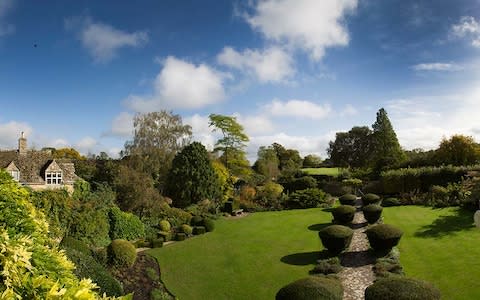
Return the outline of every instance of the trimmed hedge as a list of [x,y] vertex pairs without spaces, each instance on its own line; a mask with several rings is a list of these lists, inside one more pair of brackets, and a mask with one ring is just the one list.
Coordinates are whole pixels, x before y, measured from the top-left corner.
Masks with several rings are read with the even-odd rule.
[[186,239],[186,234],[184,233],[177,233],[176,236],[176,240],[178,241],[182,241]]
[[409,278],[401,277],[391,277],[380,279],[365,289],[365,300],[389,300],[393,299],[398,300],[434,300],[441,299],[441,295],[439,290],[431,284],[427,282]]
[[325,299],[334,300],[342,300],[343,296],[343,288],[339,280],[335,278],[322,276],[309,276],[311,277],[304,278],[291,283],[285,286],[278,291],[275,298],[277,300],[327,300]]
[[340,203],[343,205],[350,205],[354,206],[357,199],[357,197],[355,195],[351,194],[345,194],[340,197],[339,198]]
[[151,244],[152,248],[159,248],[163,247],[164,239],[162,238],[156,238],[151,241]]
[[134,245],[129,242],[125,240],[115,240],[108,246],[107,250],[109,262],[112,266],[125,267],[131,267],[134,263],[136,259],[136,250]]
[[205,227],[206,231],[206,232],[210,232],[214,230],[215,228],[215,224],[214,220],[213,220],[209,218],[205,218],[203,221],[203,226]]
[[371,224],[376,223],[380,218],[383,210],[382,206],[375,204],[369,204],[371,205],[364,206],[362,209],[364,216],[368,223]]
[[348,224],[352,222],[353,221],[356,210],[357,209],[353,206],[349,205],[341,205],[333,209],[332,214],[334,218],[334,222],[338,224]]
[[363,205],[377,204],[379,203],[381,199],[380,196],[377,195],[372,193],[367,193],[369,194],[365,194],[362,198]]
[[193,229],[190,225],[186,224],[182,224],[180,228],[181,232],[185,233],[187,235],[191,235],[193,231]]
[[169,232],[171,229],[171,225],[169,221],[167,220],[161,220],[159,223],[159,225],[160,231],[165,232]]
[[389,250],[396,246],[399,242],[403,234],[402,230],[392,225],[386,224],[379,224],[381,225],[376,225],[366,230],[366,234],[369,241],[370,245],[374,250],[378,251],[382,251]]
[[350,244],[353,235],[353,231],[351,228],[341,225],[331,225],[324,228],[318,233],[322,243],[325,248],[329,251],[334,254],[338,254],[347,248]]
[[206,228],[203,226],[195,226],[193,229],[193,234],[196,235],[204,234],[206,232]]
[[137,216],[131,213],[121,211],[118,207],[114,207],[110,209],[109,214],[110,227],[109,234],[111,240],[120,239],[129,240],[133,240],[145,237],[145,226]]
[[391,197],[383,200],[381,204],[383,207],[387,207],[398,206],[402,205],[402,202],[397,198]]
[[193,218],[192,216],[191,223],[189,223],[193,226],[203,226],[204,218],[200,216],[194,216]]

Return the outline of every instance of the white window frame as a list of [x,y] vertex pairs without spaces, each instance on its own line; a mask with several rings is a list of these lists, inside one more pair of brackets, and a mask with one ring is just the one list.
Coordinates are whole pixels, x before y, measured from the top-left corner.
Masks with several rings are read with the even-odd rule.
[[19,182],[20,176],[20,171],[16,170],[12,170],[11,169],[10,174],[15,181]]
[[63,175],[61,171],[49,171],[45,173],[45,180],[47,185],[59,185],[63,183]]

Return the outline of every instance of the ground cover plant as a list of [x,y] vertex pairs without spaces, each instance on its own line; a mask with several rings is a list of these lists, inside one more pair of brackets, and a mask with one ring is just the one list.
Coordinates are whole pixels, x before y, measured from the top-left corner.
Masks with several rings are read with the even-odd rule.
[[329,168],[325,167],[321,168],[304,168],[300,170],[308,175],[321,175],[337,177],[341,173],[342,169],[343,168]]

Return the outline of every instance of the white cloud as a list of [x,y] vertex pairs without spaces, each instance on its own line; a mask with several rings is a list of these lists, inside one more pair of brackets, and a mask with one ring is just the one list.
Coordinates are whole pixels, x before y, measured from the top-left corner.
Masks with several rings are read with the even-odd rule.
[[201,143],[209,150],[213,150],[218,135],[212,132],[212,128],[209,127],[209,120],[208,116],[202,116],[198,114],[193,115],[188,117],[183,118],[184,124],[189,124],[192,128],[192,132],[193,140],[197,141]]
[[6,17],[8,14],[13,8],[15,0],[1,0],[0,3],[0,37],[5,36],[11,34],[15,32],[15,26],[12,24],[8,23],[5,21]]
[[148,41],[148,34],[144,31],[136,31],[131,33],[119,30],[109,25],[98,22],[94,22],[89,18],[72,18],[65,21],[66,28],[78,31],[79,38],[83,45],[97,63],[105,63],[110,61],[117,56],[118,52],[121,48],[131,47],[136,48],[144,46]]
[[338,46],[346,46],[349,42],[349,34],[344,21],[345,16],[349,13],[354,12],[357,6],[357,0],[265,0],[256,2],[254,9],[254,14],[245,16],[247,21],[254,29],[259,31],[268,39],[277,42],[287,42],[290,46],[308,51],[314,60],[320,60],[324,55],[326,48]]
[[82,139],[75,143],[75,147],[79,152],[83,153],[90,152],[96,147],[98,143],[94,138],[88,136],[83,138]]
[[125,102],[135,111],[140,112],[144,112],[155,111],[161,109],[186,108],[198,108],[219,102],[225,98],[225,93],[223,83],[225,75],[204,64],[196,65],[170,56],[165,59],[163,68],[155,79],[153,95],[147,96],[130,95]]
[[453,25],[451,29],[452,35],[455,37],[463,38],[466,37],[471,39],[471,44],[475,47],[480,48],[480,24],[474,17],[470,16],[463,16],[458,23]]
[[241,53],[230,47],[225,47],[217,57],[217,60],[220,64],[252,74],[261,82],[280,82],[292,76],[295,72],[291,55],[279,47],[271,47],[262,51],[247,49]]
[[332,110],[329,104],[323,104],[323,105],[304,100],[289,100],[285,102],[280,101],[275,99],[270,103],[264,106],[264,111],[274,116],[290,116],[303,118],[318,119],[322,119],[328,116],[332,111]]
[[416,71],[458,71],[463,69],[460,65],[452,63],[440,63],[436,62],[438,63],[425,63],[417,64],[411,67]]
[[269,133],[273,131],[275,127],[271,120],[267,116],[263,115],[251,115],[243,116],[240,114],[234,114],[237,118],[237,120],[244,128],[247,135],[253,135]]
[[110,131],[104,135],[116,136],[121,137],[131,137],[133,133],[133,114],[126,112],[122,112],[113,119]]
[[0,150],[6,150],[17,149],[18,145],[18,139],[23,131],[26,137],[29,137],[33,131],[30,125],[26,123],[22,122],[11,121],[6,123],[0,124]]
[[357,109],[350,104],[347,104],[340,112],[340,116],[352,116],[357,114],[358,113]]

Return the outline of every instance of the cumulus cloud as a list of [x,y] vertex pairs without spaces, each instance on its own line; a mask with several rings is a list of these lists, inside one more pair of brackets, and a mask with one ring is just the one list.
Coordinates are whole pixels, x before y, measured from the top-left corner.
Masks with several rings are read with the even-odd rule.
[[252,28],[259,31],[269,40],[276,42],[285,42],[292,47],[302,49],[308,52],[314,60],[320,60],[324,55],[327,48],[332,47],[349,45],[349,34],[344,21],[346,15],[355,11],[357,7],[357,0],[264,0],[256,2],[253,8],[253,14],[249,14],[245,16],[246,20]]
[[78,17],[68,19],[64,22],[67,29],[76,31],[83,46],[90,54],[96,63],[105,63],[110,61],[117,56],[120,49],[129,47],[136,48],[144,46],[148,41],[148,35],[146,31],[136,31],[131,33],[114,28],[110,25],[99,22],[95,22],[90,18],[79,18]]
[[451,32],[454,37],[464,38],[468,38],[470,41],[472,46],[477,47],[475,48],[480,48],[480,24],[474,17],[470,16],[463,16],[457,24],[452,25]]
[[122,112],[113,119],[110,131],[104,134],[104,136],[110,136],[127,137],[131,137],[133,133],[133,114],[126,112]]
[[97,145],[99,143],[94,138],[87,136],[76,142],[74,148],[78,150],[81,153],[85,153],[92,152]]
[[15,0],[3,0],[1,1],[0,2],[0,37],[5,36],[11,34],[15,32],[15,26],[12,24],[6,22],[5,20],[9,12],[13,9]]
[[352,116],[357,114],[358,113],[357,109],[350,104],[347,104],[340,112],[340,116]]
[[452,63],[440,63],[436,62],[438,63],[425,63],[417,64],[411,67],[416,71],[458,71],[463,69],[460,65]]
[[0,150],[4,150],[17,149],[18,145],[18,139],[23,131],[27,139],[33,131],[31,127],[28,123],[13,121],[5,123],[0,123]]
[[153,89],[153,94],[149,96],[130,95],[126,101],[128,106],[135,111],[140,112],[147,112],[162,109],[184,108],[191,109],[198,108],[213,104],[223,100],[225,97],[223,82],[226,76],[205,64],[196,65],[170,56],[165,59],[163,68],[154,80]]
[[295,73],[295,69],[293,65],[293,60],[290,54],[278,47],[271,47],[262,51],[249,49],[239,52],[230,47],[225,47],[217,57],[217,60],[220,64],[252,74],[261,82],[279,82],[289,78]]
[[329,104],[318,104],[310,101],[304,100],[297,100],[295,99],[284,102],[276,99],[269,103],[264,106],[264,111],[274,116],[288,116],[304,118],[317,119],[322,119],[327,117],[332,111],[332,110]]

